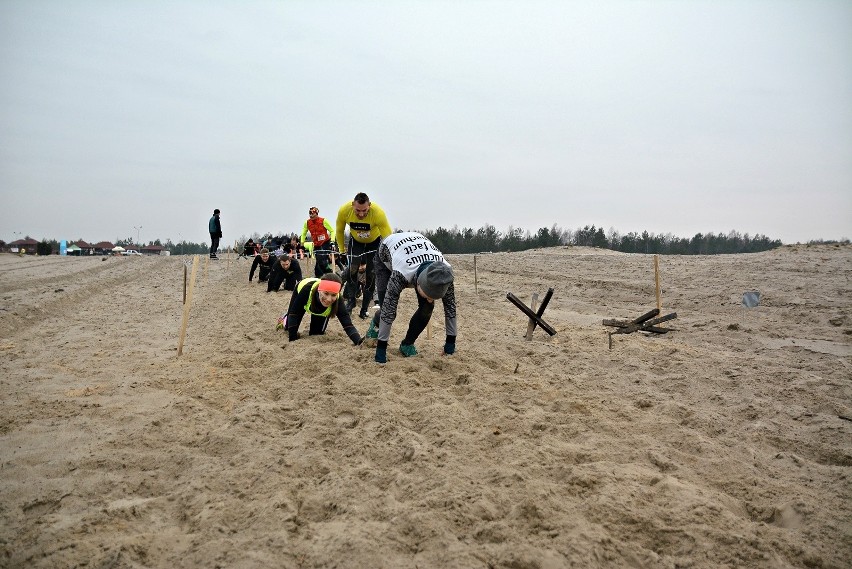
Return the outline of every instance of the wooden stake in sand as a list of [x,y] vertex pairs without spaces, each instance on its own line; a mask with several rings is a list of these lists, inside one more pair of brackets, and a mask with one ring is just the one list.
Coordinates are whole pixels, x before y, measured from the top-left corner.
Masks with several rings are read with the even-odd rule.
[[184,303],[182,323],[179,338],[178,350],[177,355],[181,357],[190,311],[192,298],[197,271],[199,263],[199,259],[198,255],[195,255],[193,261],[187,298]]
[[478,288],[477,267],[477,255],[474,255],[474,265],[475,289],[475,293],[478,293]]
[[[525,338],[528,342],[532,339],[534,330],[536,326],[535,320],[530,319],[528,325],[527,332]],[[538,299],[538,293],[533,293],[529,307],[531,310],[535,311]]]
[[656,301],[656,305],[658,312],[662,312],[661,303],[661,292],[659,274],[659,262],[658,255],[654,255],[654,265],[655,281]]
[[183,269],[183,300],[182,304],[186,304],[187,288],[187,266],[184,262]]

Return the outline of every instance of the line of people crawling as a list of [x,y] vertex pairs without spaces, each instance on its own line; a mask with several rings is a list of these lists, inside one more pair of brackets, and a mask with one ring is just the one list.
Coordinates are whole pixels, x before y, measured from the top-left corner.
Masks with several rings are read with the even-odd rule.
[[[324,334],[331,319],[337,319],[353,345],[357,346],[368,340],[376,341],[375,362],[387,363],[387,349],[401,294],[405,288],[416,290],[418,306],[410,320],[406,334],[398,348],[403,358],[418,355],[414,344],[431,319],[435,300],[441,299],[444,310],[446,336],[441,355],[453,355],[456,348],[457,320],[453,270],[441,252],[424,235],[414,232],[393,232],[384,211],[363,192],[340,207],[334,226],[320,216],[318,207],[310,207],[300,240],[296,235],[274,250],[246,242],[245,253],[249,257],[249,245],[255,255],[249,274],[250,283],[257,271],[259,282],[267,282],[267,292],[285,290],[293,292],[287,312],[278,319],[277,328],[286,330],[290,342],[301,338],[299,329],[305,316],[309,316],[308,336]],[[305,278],[298,259],[306,256],[302,245],[308,233],[312,237],[315,266],[314,276]],[[359,317],[370,322],[363,337],[352,321],[351,314],[361,298]],[[377,295],[379,310],[370,318],[369,308]],[[348,228],[350,238],[344,239]]]

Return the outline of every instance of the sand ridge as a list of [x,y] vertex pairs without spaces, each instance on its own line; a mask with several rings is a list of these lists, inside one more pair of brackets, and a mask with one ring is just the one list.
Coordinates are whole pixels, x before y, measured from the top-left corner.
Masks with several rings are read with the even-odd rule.
[[[451,256],[459,302],[459,352],[442,358],[443,323],[437,308],[430,337],[418,340],[419,356],[405,360],[394,349],[415,306],[412,293],[403,295],[386,366],[374,364],[372,349],[353,347],[333,321],[326,336],[290,342],[273,327],[290,293],[267,293],[264,285],[248,282],[248,260],[201,261],[183,355],[176,358],[185,258],[45,258],[0,256],[0,457],[0,566],[17,567],[612,567],[846,567],[852,555],[852,421],[852,247],[790,246],[759,254],[660,258],[664,312],[677,311],[670,335],[616,335],[609,350],[603,318],[633,318],[655,306],[652,257],[564,247],[513,254],[477,255]],[[509,290],[525,301],[550,287],[556,290],[544,318],[559,331],[552,339],[539,329],[525,342],[526,318],[505,299]],[[760,290],[761,306],[746,310],[739,301],[744,290]]]

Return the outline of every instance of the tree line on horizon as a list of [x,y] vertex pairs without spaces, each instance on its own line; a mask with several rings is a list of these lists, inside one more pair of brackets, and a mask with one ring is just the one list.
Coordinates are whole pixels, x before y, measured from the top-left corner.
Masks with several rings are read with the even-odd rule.
[[782,246],[782,241],[759,234],[752,235],[731,230],[728,234],[699,233],[690,238],[677,237],[670,233],[662,234],[630,232],[624,235],[612,228],[606,233],[602,227],[590,225],[574,230],[562,229],[556,224],[550,227],[543,227],[532,233],[524,229],[510,227],[504,234],[490,224],[477,229],[454,227],[450,229],[440,227],[435,230],[420,231],[445,253],[509,252],[556,246],[586,246],[629,253],[697,255],[749,253],[769,250]]
[[[670,234],[655,234],[647,231],[622,234],[613,228],[606,233],[602,226],[589,225],[575,230],[563,229],[555,224],[550,227],[543,227],[534,232],[510,226],[505,233],[498,231],[495,226],[489,224],[477,229],[453,227],[449,229],[441,227],[434,230],[418,230],[445,254],[454,254],[493,252],[516,252],[539,248],[559,246],[586,246],[628,253],[660,254],[665,255],[703,255],[749,253],[771,250],[782,245],[781,239],[773,239],[761,234],[750,235],[733,230],[727,233],[698,233],[691,238],[679,237]],[[209,242],[196,243],[183,240],[177,243],[156,239],[146,243],[162,247],[173,255],[186,254],[205,254],[209,252]],[[59,252],[59,241],[43,239],[38,243],[37,251],[41,256]],[[849,238],[838,240],[811,240],[806,244],[850,244]],[[126,247],[147,244],[136,244],[132,238],[116,239],[115,244]],[[0,250],[8,249],[8,244],[0,239]]]

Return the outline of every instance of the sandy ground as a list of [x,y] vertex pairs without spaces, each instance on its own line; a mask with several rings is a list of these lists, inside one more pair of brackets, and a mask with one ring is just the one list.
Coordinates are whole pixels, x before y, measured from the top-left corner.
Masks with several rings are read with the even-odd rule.
[[[633,319],[656,305],[652,257],[571,247],[484,256],[448,256],[455,268],[460,305],[458,354],[442,358],[443,318],[434,318],[431,338],[419,339],[419,356],[405,360],[394,349],[386,366],[374,364],[372,349],[352,347],[335,321],[327,334],[289,344],[274,324],[290,293],[266,293],[265,286],[248,282],[248,260],[200,261],[183,353],[177,357],[186,258],[73,258],[0,256],[0,567],[451,568],[549,569],[563,567],[851,567],[852,547],[852,246],[786,246],[768,253],[732,256],[660,257],[663,313],[678,312],[666,336],[618,335],[609,350],[604,318]],[[540,330],[526,342],[526,317],[505,298],[509,290],[525,301],[551,287],[556,290],[544,317],[559,332],[552,338]],[[390,344],[397,346],[415,302],[408,290]],[[761,306],[749,310],[740,303],[744,290],[760,290]]]

